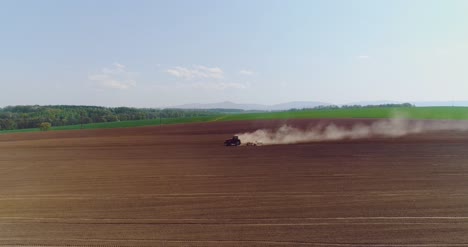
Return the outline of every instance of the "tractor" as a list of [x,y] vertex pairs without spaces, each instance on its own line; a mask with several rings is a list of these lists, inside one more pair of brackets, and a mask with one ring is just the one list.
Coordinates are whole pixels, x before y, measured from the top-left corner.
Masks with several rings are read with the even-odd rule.
[[241,145],[241,142],[239,138],[237,137],[239,136],[234,136],[230,139],[228,139],[224,141],[224,145],[227,146],[237,146]]

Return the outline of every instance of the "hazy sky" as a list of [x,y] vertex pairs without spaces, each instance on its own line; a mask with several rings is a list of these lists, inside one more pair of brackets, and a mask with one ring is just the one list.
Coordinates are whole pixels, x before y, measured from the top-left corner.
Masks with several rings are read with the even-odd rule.
[[197,102],[203,103],[227,100],[242,103],[259,103],[270,104],[288,101],[324,101],[338,104],[356,101],[381,100],[412,101],[441,100],[468,100],[468,1],[429,0],[393,1],[314,1],[310,0],[298,1],[224,1],[220,0],[206,1],[115,1],[94,0],[56,1],[0,1],[0,106],[24,104],[83,104],[87,105],[155,107]]

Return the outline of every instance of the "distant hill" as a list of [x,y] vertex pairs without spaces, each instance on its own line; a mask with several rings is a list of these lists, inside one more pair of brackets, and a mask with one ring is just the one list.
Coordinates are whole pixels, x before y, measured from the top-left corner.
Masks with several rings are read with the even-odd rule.
[[240,104],[228,101],[223,102],[203,104],[197,103],[180,105],[171,107],[169,108],[182,109],[233,109],[250,110],[273,111],[288,110],[294,108],[300,109],[305,108],[311,108],[322,105],[332,105],[329,103],[324,102],[304,101],[299,101],[289,102],[278,104],[273,105],[251,104]]
[[387,100],[380,100],[378,101],[363,101],[353,102],[345,104],[343,105],[359,105],[363,106],[370,105],[378,105],[393,104],[397,104],[406,103],[404,102],[395,101]]
[[[295,101],[278,104],[271,105],[257,104],[241,104],[228,101],[223,102],[202,104],[201,103],[187,104],[170,107],[167,108],[182,109],[235,109],[247,111],[251,110],[260,111],[276,111],[289,110],[295,108],[295,109],[312,108],[319,106],[323,106],[334,105],[333,103],[313,101]],[[416,106],[468,106],[468,101],[408,101],[412,104]],[[387,100],[367,101],[351,102],[342,105],[362,105],[360,106],[375,105],[399,104],[409,102]]]
[[408,102],[416,106],[422,107],[431,106],[468,106],[468,101],[404,101],[406,102],[400,101],[383,100],[381,101],[366,101],[354,102],[346,104],[344,105],[363,105],[361,106],[370,105],[375,105],[394,104],[399,104]]
[[416,106],[468,106],[468,101],[423,101],[419,102],[410,102]]
[[225,102],[212,103],[208,103],[204,104],[200,103],[187,104],[169,107],[167,108],[184,109],[231,109],[252,110],[266,110],[266,106],[265,105],[257,104],[239,104],[228,101],[223,101]]

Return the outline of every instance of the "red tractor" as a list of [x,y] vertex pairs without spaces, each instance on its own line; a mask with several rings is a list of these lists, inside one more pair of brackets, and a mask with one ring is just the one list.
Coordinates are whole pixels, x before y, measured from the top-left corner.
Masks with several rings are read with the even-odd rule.
[[224,141],[224,145],[227,146],[237,146],[241,145],[241,142],[239,138],[237,137],[239,136],[234,136],[230,139],[228,139]]

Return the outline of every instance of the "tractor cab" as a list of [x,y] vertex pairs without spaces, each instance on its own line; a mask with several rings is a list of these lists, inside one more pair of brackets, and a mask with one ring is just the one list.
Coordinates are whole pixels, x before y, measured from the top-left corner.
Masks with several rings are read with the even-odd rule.
[[239,138],[237,137],[239,136],[234,136],[230,139],[225,140],[224,145],[227,146],[237,146],[241,145],[241,142]]

